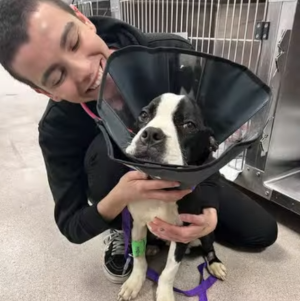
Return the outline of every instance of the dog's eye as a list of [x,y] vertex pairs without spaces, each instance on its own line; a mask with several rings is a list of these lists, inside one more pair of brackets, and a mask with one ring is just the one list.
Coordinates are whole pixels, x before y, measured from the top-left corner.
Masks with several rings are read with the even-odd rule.
[[183,124],[183,128],[186,129],[191,130],[195,128],[195,124],[192,122],[187,122]]
[[139,117],[139,120],[142,122],[146,122],[149,117],[148,113],[145,111],[141,112],[141,113]]

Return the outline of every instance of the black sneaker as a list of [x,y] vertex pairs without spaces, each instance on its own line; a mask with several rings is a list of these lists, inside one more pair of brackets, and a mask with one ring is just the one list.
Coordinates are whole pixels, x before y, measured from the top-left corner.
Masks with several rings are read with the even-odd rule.
[[106,276],[111,282],[118,284],[123,284],[128,278],[132,270],[132,261],[129,259],[126,260],[124,255],[125,253],[125,248],[124,235],[123,231],[111,229],[109,234],[104,240],[104,244],[107,246],[104,254],[104,258],[103,269]]

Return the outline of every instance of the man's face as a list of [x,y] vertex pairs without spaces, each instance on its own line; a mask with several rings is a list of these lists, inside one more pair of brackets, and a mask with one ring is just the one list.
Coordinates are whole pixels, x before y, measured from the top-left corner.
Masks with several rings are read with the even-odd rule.
[[13,70],[18,74],[52,95],[56,98],[78,103],[94,100],[98,98],[101,80],[106,61],[111,51],[109,49],[102,39],[97,36],[94,25],[80,20],[74,16],[52,5],[45,3],[41,3],[35,13],[33,13],[29,20],[28,33],[30,38],[29,42],[19,48],[12,65]]

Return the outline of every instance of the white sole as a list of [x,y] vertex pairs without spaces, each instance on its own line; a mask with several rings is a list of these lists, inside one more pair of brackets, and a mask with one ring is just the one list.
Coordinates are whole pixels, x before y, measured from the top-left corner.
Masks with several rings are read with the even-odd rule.
[[104,264],[103,263],[102,268],[104,273],[107,279],[111,282],[115,284],[122,284],[129,278],[130,274],[129,272],[127,275],[118,276],[113,274],[108,270]]

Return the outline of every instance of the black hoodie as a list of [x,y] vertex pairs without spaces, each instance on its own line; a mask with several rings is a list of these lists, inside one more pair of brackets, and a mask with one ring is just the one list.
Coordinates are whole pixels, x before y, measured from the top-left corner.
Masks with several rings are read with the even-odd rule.
[[[79,244],[85,242],[113,226],[106,222],[97,211],[97,204],[88,205],[88,182],[84,164],[85,154],[91,143],[99,135],[99,131],[96,127],[95,123],[84,111],[80,105],[64,101],[56,103],[50,99],[44,114],[39,124],[39,142],[43,155],[50,187],[55,203],[55,220],[61,232],[69,241]],[[121,48],[131,45],[141,45],[151,47],[163,46],[192,49],[188,41],[176,35],[166,34],[144,34],[137,29],[119,20],[106,17],[90,17],[91,21],[95,24],[99,36],[111,47]],[[209,196],[207,203],[203,207],[213,207],[218,209],[218,200],[212,180],[201,184]],[[95,102],[87,103],[91,110],[96,113]],[[98,183],[101,185],[101,178]]]

